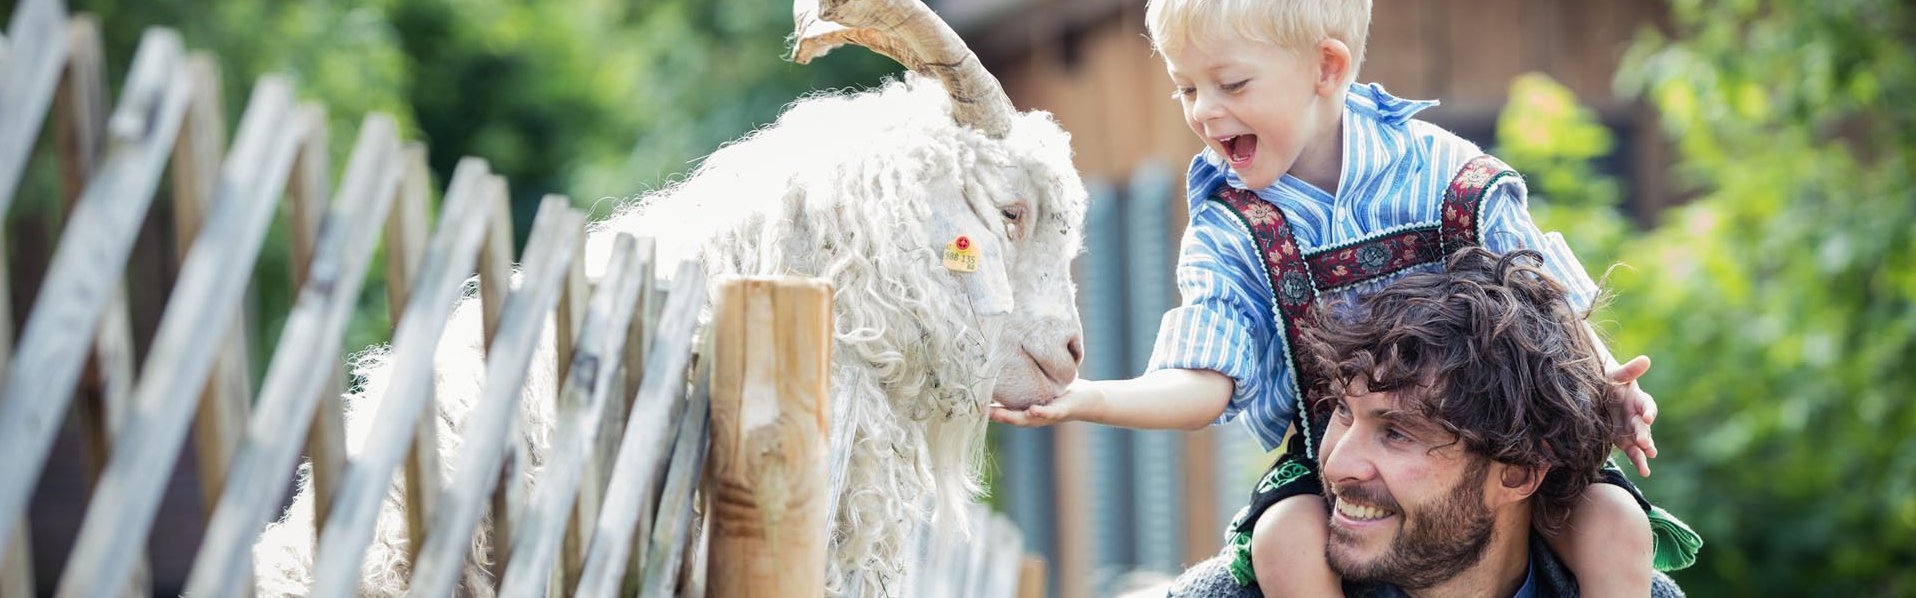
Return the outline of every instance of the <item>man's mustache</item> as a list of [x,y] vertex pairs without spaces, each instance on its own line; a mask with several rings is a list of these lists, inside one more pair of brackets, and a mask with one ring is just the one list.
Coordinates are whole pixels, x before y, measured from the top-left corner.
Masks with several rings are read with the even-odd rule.
[[1347,499],[1351,502],[1367,506],[1384,509],[1396,513],[1403,513],[1402,509],[1390,494],[1380,488],[1362,484],[1339,485],[1335,484],[1329,484],[1333,500]]

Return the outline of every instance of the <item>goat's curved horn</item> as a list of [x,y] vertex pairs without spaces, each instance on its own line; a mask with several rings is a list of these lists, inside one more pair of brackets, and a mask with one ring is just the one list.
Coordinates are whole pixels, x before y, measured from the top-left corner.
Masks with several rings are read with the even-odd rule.
[[1008,135],[1015,110],[998,81],[987,71],[958,35],[920,0],[795,0],[794,13],[797,38],[792,59],[801,65],[846,43],[859,44],[899,62],[910,70],[943,80],[952,101],[955,121],[976,128],[997,139]]

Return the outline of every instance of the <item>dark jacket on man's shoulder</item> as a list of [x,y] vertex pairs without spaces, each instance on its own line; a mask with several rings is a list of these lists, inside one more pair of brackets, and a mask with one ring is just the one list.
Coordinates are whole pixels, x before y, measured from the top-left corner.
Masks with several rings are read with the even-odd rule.
[[[1167,595],[1180,598],[1225,598],[1258,597],[1261,593],[1255,584],[1248,586],[1238,586],[1228,573],[1232,555],[1228,551],[1202,562],[1181,574]],[[1578,598],[1579,589],[1574,576],[1549,548],[1542,537],[1532,533],[1530,540],[1530,568],[1536,584],[1533,589],[1537,598]],[[1366,584],[1345,582],[1344,591],[1349,598],[1394,598],[1408,596],[1400,588],[1386,584]],[[1654,576],[1651,591],[1651,598],[1683,598],[1684,594],[1669,577],[1659,573]]]

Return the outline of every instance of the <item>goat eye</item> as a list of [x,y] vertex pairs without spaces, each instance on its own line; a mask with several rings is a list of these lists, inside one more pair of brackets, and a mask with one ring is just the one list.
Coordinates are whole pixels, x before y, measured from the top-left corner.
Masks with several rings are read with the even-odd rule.
[[1022,209],[1014,208],[1001,208],[1001,213],[1005,219],[1014,223],[1019,221],[1023,213]]

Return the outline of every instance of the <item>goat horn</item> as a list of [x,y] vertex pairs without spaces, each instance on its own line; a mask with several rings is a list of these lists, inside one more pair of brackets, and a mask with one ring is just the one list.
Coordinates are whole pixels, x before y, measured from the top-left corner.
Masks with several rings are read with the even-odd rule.
[[942,80],[950,96],[955,121],[976,128],[997,139],[1007,136],[1015,110],[999,82],[987,71],[958,35],[920,0],[795,0],[794,9],[796,43],[791,60],[802,65],[846,43],[864,46],[894,60],[913,71]]

